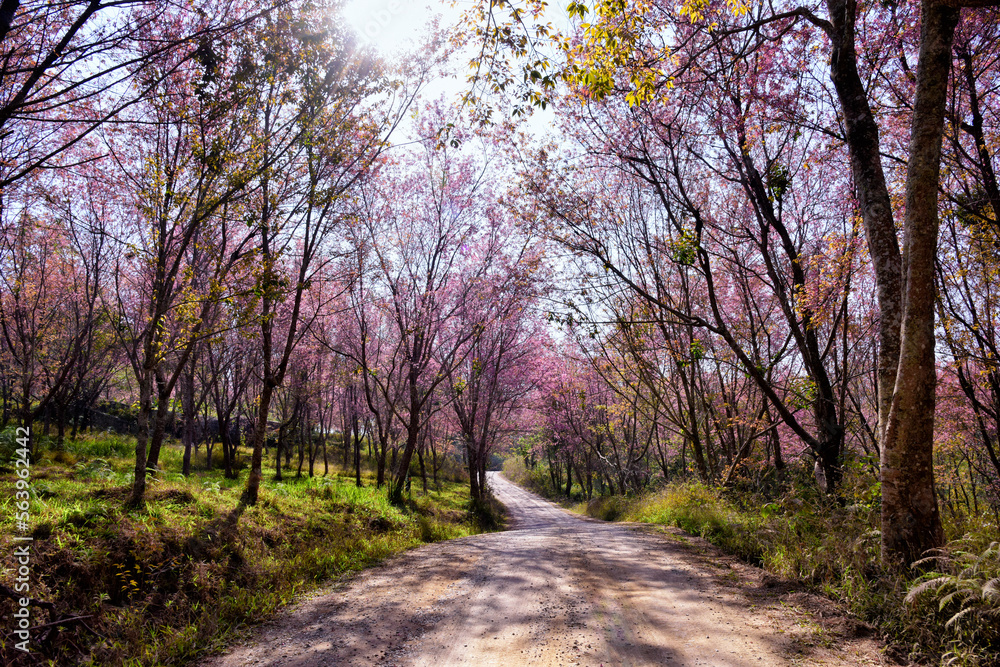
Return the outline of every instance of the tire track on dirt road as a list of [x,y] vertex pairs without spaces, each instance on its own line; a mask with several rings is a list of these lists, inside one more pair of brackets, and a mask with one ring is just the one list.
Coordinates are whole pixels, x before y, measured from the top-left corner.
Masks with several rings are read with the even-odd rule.
[[780,586],[761,571],[722,555],[701,540],[683,536],[679,531],[643,529],[633,525],[607,523],[576,516],[490,473],[493,492],[508,507],[511,529],[502,533],[474,536],[425,546],[389,560],[305,600],[259,631],[253,642],[202,662],[203,667],[317,667],[327,665],[503,665],[586,665],[756,667],[767,665],[881,665],[879,645],[857,630],[863,627],[834,612],[832,602]]

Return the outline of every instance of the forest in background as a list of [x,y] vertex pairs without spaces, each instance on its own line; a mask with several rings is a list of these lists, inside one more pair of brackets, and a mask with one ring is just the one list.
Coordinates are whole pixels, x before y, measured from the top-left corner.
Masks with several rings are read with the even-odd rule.
[[[590,511],[613,519],[650,491],[683,504],[706,490],[729,510],[686,526],[747,525],[721,540],[747,556],[852,599],[864,586],[870,620],[926,646],[913,652],[975,662],[997,651],[1000,496],[1000,374],[994,278],[1000,265],[1000,198],[996,154],[1000,133],[1000,16],[990,3],[766,3],[571,3],[566,34],[547,24],[541,1],[477,3],[455,34],[432,34],[420,49],[391,61],[360,45],[334,4],[136,2],[4,3],[0,14],[0,447],[6,462],[19,446],[16,426],[29,427],[32,461],[81,466],[72,443],[102,430],[135,436],[130,473],[108,476],[121,512],[148,512],[149,490],[173,472],[188,478],[219,467],[235,519],[259,503],[263,479],[327,475],[334,457],[359,487],[373,484],[398,508],[417,477],[426,495],[442,470],[462,462],[472,502],[490,515],[486,470],[505,453],[512,474],[545,493],[599,501]],[[427,84],[466,54],[475,45],[464,105],[420,96]],[[522,122],[537,107],[555,110],[546,137]],[[930,619],[941,632],[915,633]]]

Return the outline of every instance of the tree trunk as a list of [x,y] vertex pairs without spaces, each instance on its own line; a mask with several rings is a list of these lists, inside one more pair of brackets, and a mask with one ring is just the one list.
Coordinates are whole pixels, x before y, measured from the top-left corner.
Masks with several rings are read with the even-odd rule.
[[345,470],[350,470],[351,460],[350,454],[351,450],[350,446],[351,444],[350,433],[354,426],[350,423],[346,415],[343,421],[341,460],[342,458],[342,468]]
[[825,493],[832,493],[839,487],[843,474],[841,459],[844,439],[844,429],[839,420],[832,388],[827,382],[820,391],[820,396],[814,402],[814,412],[820,444],[814,468],[814,475],[821,490]]
[[220,443],[222,447],[223,455],[224,473],[224,477],[233,480],[234,476],[232,454],[236,447],[231,444],[230,433],[230,425],[228,419],[224,422],[220,419]]
[[881,454],[882,504],[882,556],[885,563],[908,563],[921,557],[925,551],[943,544],[944,538],[934,486],[933,447],[936,376],[934,322],[935,287],[934,276],[938,234],[938,195],[941,149],[953,41],[960,10],[923,0],[921,16],[921,33],[915,104],[912,118],[906,188],[906,214],[904,222],[904,264],[906,272],[903,321],[898,372]]
[[191,465],[191,455],[194,442],[195,420],[195,411],[194,366],[195,360],[193,354],[189,361],[190,366],[185,374],[182,392],[183,428],[183,441],[184,449],[182,473],[186,477],[190,475]]
[[466,448],[469,474],[470,478],[470,496],[473,500],[478,501],[482,500],[482,490],[477,472],[478,465],[476,453],[472,445],[467,441]]
[[418,461],[423,491],[426,496],[428,489],[426,470],[424,460],[424,449],[425,445],[423,443],[417,450]]
[[152,425],[147,462],[147,474],[151,474],[158,466],[158,459],[164,436],[169,402],[169,392],[165,392],[165,381],[160,370],[153,370],[155,383],[157,403]]
[[572,457],[567,455],[567,472],[565,494],[567,498],[571,498],[572,482],[572,476],[573,472],[572,467]]
[[388,442],[383,440],[379,445],[375,453],[377,461],[377,487],[380,489],[385,482],[386,458],[387,458]]
[[356,414],[353,419],[352,427],[353,447],[353,465],[354,469],[356,486],[359,488],[362,486],[360,457],[361,451],[361,443],[358,419]]
[[[771,429],[770,434],[770,441],[773,458],[774,468],[780,473],[786,467],[783,458],[778,430],[776,427]],[[766,420],[771,421],[770,413],[768,411]]]
[[285,448],[284,437],[284,423],[279,429],[275,449],[276,453],[275,460],[276,460],[274,481],[283,481],[281,460],[284,446]]
[[398,461],[394,466],[394,479],[391,485],[389,500],[396,505],[402,504],[402,496],[407,476],[409,472],[409,466],[418,441],[419,410],[411,411],[412,416],[407,431],[407,440]]
[[686,405],[688,421],[684,426],[686,432],[684,438],[691,443],[699,476],[705,482],[709,481],[710,475],[708,466],[700,440],[700,434],[697,421],[696,403],[687,377],[683,368],[678,367],[681,380],[684,391],[684,398],[675,390],[678,406]]
[[433,437],[430,443],[431,459],[431,463],[433,479],[436,490],[440,493],[441,489],[440,481],[438,477],[439,467],[436,447],[434,446]]
[[126,504],[126,508],[139,508],[143,506],[146,483],[147,451],[149,428],[149,416],[151,412],[151,379],[148,373],[140,381],[139,385],[140,397],[139,401],[138,424],[136,439],[136,461],[134,471],[134,477],[131,495]]
[[270,403],[274,388],[269,382],[265,381],[258,404],[257,422],[253,434],[253,450],[251,460],[251,466],[246,485],[241,495],[240,505],[247,506],[254,506],[258,499],[260,482],[262,477],[262,456],[264,443],[266,435],[267,419],[269,411]]
[[298,441],[298,461],[296,477],[301,479],[306,453],[306,448],[312,445],[307,441],[306,436],[305,420],[303,420],[298,424],[296,441]]
[[326,445],[326,434],[324,431],[319,437],[319,444],[314,444],[314,448],[312,451],[312,455],[310,459],[310,467],[309,472],[310,478],[314,476],[313,468],[315,459],[318,457],[321,450],[325,453]]

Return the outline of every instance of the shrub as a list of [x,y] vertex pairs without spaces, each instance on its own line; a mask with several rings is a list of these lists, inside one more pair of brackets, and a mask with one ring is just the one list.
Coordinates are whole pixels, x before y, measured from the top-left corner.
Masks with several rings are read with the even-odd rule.
[[599,496],[589,501],[586,506],[586,515],[608,521],[616,521],[623,517],[629,509],[629,504],[627,500],[620,496]]
[[486,532],[501,530],[506,525],[506,509],[493,495],[488,493],[485,500],[471,499],[469,503],[469,514],[471,522],[479,531]]

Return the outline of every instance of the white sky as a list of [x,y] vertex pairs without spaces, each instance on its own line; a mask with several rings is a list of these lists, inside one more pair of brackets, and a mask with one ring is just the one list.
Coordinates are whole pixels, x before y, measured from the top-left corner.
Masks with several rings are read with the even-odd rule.
[[[414,40],[419,41],[427,29],[428,21],[433,17],[439,17],[443,28],[454,26],[460,21],[462,13],[475,5],[474,0],[349,0],[345,5],[344,14],[348,21],[365,43],[374,44],[382,53],[388,54],[411,45]],[[566,0],[555,2],[546,9],[545,16],[563,30],[567,29],[569,18],[565,11]]]
[[346,5],[344,11],[345,17],[364,42],[373,45],[387,57],[395,51],[412,47],[414,42],[420,40],[427,28],[428,21],[435,15],[440,16],[443,28],[457,23],[462,11],[460,7],[453,7],[450,2],[439,0],[353,0]]

